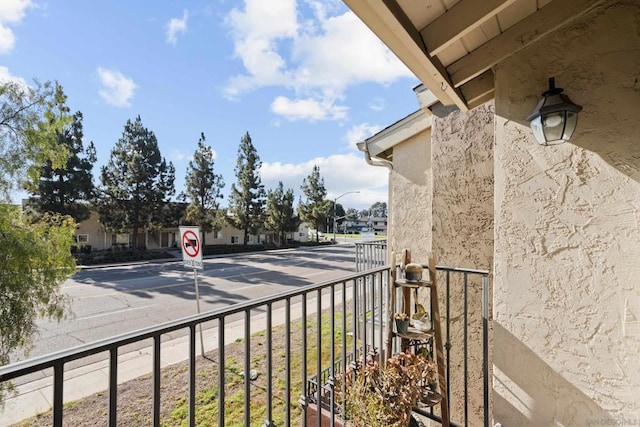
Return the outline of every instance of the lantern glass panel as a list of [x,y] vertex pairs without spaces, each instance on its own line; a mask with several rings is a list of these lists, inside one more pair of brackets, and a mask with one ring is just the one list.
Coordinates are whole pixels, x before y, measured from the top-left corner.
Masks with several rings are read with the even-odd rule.
[[565,121],[563,112],[556,112],[542,118],[544,130],[545,138],[547,142],[562,140],[564,129],[564,125]]
[[567,111],[566,114],[566,122],[564,132],[562,138],[563,140],[568,141],[571,137],[575,130],[577,125],[577,116],[578,116],[577,112]]

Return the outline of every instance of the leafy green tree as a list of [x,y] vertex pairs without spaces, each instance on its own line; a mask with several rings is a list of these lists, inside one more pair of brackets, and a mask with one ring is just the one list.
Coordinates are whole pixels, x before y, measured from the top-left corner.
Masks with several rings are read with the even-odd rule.
[[66,164],[61,167],[54,167],[52,161],[46,161],[41,170],[39,183],[26,186],[31,194],[38,197],[32,197],[31,201],[40,213],[49,211],[72,216],[77,223],[90,217],[90,209],[89,202],[94,198],[94,188],[92,172],[93,165],[96,161],[96,152],[92,141],[84,148],[83,143],[82,112],[76,112],[73,116],[73,122],[64,128],[62,132],[56,132],[59,145],[65,147],[68,154]]
[[202,244],[205,245],[206,233],[215,230],[219,230],[221,225],[220,211],[219,207],[220,201],[223,197],[222,190],[225,184],[222,175],[214,173],[214,153],[212,147],[205,144],[205,134],[201,133],[197,149],[194,154],[193,159],[189,164],[186,175],[186,188],[187,196],[190,202],[186,212],[186,220],[199,227],[203,231]]
[[316,234],[316,241],[319,242],[319,229],[322,224],[326,224],[327,218],[329,217],[332,207],[332,201],[325,200],[327,192],[324,184],[324,180],[320,175],[320,168],[315,164],[310,175],[305,178],[301,187],[306,198],[306,203],[300,203],[298,209],[301,219],[309,225],[314,227]]
[[[72,218],[53,214],[41,216],[36,222],[30,222],[22,215],[19,207],[0,202],[0,366],[10,363],[11,354],[17,351],[28,352],[33,337],[37,330],[36,319],[40,315],[58,319],[62,317],[67,306],[67,300],[60,291],[60,284],[74,272],[75,262],[69,251],[76,226]],[[0,199],[8,201],[10,192],[24,184],[25,178],[37,181],[41,163],[49,159],[56,165],[62,165],[66,156],[65,147],[59,145],[55,131],[61,131],[68,120],[65,98],[61,86],[48,83],[31,88],[26,88],[16,83],[0,83]],[[0,403],[9,385],[5,382],[0,382]]]
[[101,193],[97,203],[97,208],[100,220],[107,230],[115,232],[133,232],[133,247],[139,247],[138,236],[139,230],[156,230],[165,225],[164,208],[174,193],[175,170],[171,162],[167,163],[161,155],[155,134],[143,126],[140,116],[136,116],[135,122],[127,121],[122,136],[117,142],[106,165],[101,168]]
[[48,160],[56,167],[63,166],[67,156],[65,148],[59,144],[56,136],[57,132],[61,132],[70,121],[69,111],[65,104],[66,97],[60,84],[47,82],[42,85],[36,81],[34,88],[15,82],[0,82],[0,201],[8,201],[12,191],[21,188],[27,180],[37,183],[41,165]]
[[232,184],[227,216],[228,221],[235,227],[243,231],[243,244],[247,246],[249,233],[256,234],[263,222],[265,201],[266,195],[259,172],[261,162],[248,132],[241,139],[235,170],[235,174],[237,178],[237,184]]
[[267,200],[265,226],[266,229],[273,231],[278,235],[278,240],[281,246],[286,242],[286,233],[297,231],[300,224],[300,218],[295,214],[294,201],[294,193],[292,189],[284,190],[282,181],[280,181],[276,190],[269,190],[267,196]]
[[371,206],[370,209],[371,216],[378,217],[384,217],[386,218],[388,214],[387,203],[378,201]]

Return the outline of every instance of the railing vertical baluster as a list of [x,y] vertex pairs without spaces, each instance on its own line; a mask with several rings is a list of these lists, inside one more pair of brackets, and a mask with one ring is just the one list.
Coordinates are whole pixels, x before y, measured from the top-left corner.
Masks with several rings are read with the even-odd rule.
[[267,387],[266,393],[267,401],[267,420],[265,420],[265,427],[269,427],[273,426],[272,401],[273,390],[272,375],[272,303],[267,304],[266,331],[266,345]]
[[[446,316],[447,320],[446,329],[446,341],[445,345],[446,353],[446,374],[447,384],[451,384],[450,375],[450,353],[451,347],[450,331],[451,327],[450,302],[450,271],[446,271]],[[451,406],[451,395],[450,391],[451,387],[447,387],[447,403]]]
[[321,414],[322,408],[321,402],[322,394],[322,351],[322,290],[318,289],[316,296],[317,301],[316,314],[317,325],[316,338],[316,378],[317,384],[316,382],[317,390],[316,388],[317,397],[316,395],[317,415],[316,419],[317,421],[317,427],[321,427],[322,418]]
[[383,331],[385,323],[385,320],[383,316],[383,307],[384,301],[383,296],[384,288],[383,284],[384,282],[384,278],[383,273],[380,273],[378,277],[379,277],[379,298],[378,302],[379,304],[378,308],[379,308],[378,312],[379,324],[380,324],[379,329],[379,344],[381,361],[383,354],[383,350],[385,347],[383,340]]
[[54,372],[53,395],[53,423],[54,427],[62,427],[63,421],[63,396],[64,374],[64,362],[61,362],[54,365]]
[[153,336],[153,406],[152,408],[153,416],[152,422],[154,427],[160,427],[160,397],[161,389],[160,391],[161,371],[161,335],[158,334]]
[[302,359],[301,363],[302,385],[302,396],[303,412],[302,423],[303,427],[307,427],[306,418],[308,402],[307,363],[307,294],[305,293],[301,295],[302,306],[301,304],[302,318],[302,322],[301,326],[302,332]]
[[362,340],[362,352],[366,361],[367,347],[368,342],[367,325],[367,303],[366,292],[367,288],[366,284],[370,277],[368,274],[366,277],[359,279],[359,284],[361,287],[362,292],[361,311],[361,319],[362,328],[361,332]]
[[287,297],[285,307],[285,397],[286,395],[285,403],[286,407],[285,412],[285,425],[289,427],[291,420],[291,374],[290,370],[291,358],[291,330],[290,326],[291,318],[291,299]]
[[189,427],[195,427],[196,411],[195,403],[196,405],[196,327],[195,324],[189,326],[189,368],[188,407]]
[[251,329],[250,327],[251,317],[250,308],[244,311],[244,351],[245,355],[244,362],[244,426],[251,426],[251,416],[250,405],[251,401],[250,388],[250,370],[251,354],[250,337]]
[[346,369],[347,361],[346,357],[347,341],[347,307],[346,303],[347,299],[347,290],[346,283],[344,280],[342,283],[342,336],[341,355],[342,359],[341,374],[342,379],[341,384],[341,392],[343,397],[342,402],[341,414],[344,415],[345,405],[344,403],[345,399],[344,399],[346,387]]
[[223,427],[225,423],[225,345],[225,316],[218,317],[218,388],[219,392],[218,399],[218,427]]
[[375,335],[376,324],[375,319],[375,283],[377,274],[372,274],[369,278],[371,295],[370,299],[371,327],[371,343],[372,351],[375,351],[376,348]]
[[463,273],[463,292],[464,298],[463,302],[464,306],[464,329],[463,333],[464,359],[464,410],[465,426],[468,426],[468,300],[467,273]]
[[357,279],[353,279],[352,284],[353,282],[353,328],[352,332],[353,336],[353,349],[354,361],[358,359],[357,343],[358,339],[358,333],[357,335],[358,327],[358,302],[357,304],[358,298],[358,286]]
[[118,356],[118,347],[113,347],[110,349],[109,372],[109,390],[108,423],[109,427],[115,427],[117,424],[117,390]]
[[330,374],[331,378],[330,385],[330,426],[334,427],[335,423],[335,392],[334,387],[336,375],[335,370],[335,366],[336,362],[335,357],[335,285],[331,285],[330,310],[330,328],[332,332],[331,334],[330,361]]
[[488,333],[489,311],[488,306],[489,302],[488,287],[488,275],[482,275],[482,295],[483,317],[483,393],[484,415],[484,426],[489,427],[489,360],[488,337]]

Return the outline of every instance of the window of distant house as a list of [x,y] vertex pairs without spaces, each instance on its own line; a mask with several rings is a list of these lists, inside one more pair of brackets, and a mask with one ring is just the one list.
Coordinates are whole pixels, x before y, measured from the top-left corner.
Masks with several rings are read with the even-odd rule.
[[301,232],[299,233],[299,237],[304,237],[305,235],[305,233]]
[[215,230],[214,229],[213,234],[214,239],[220,239],[222,237],[221,233],[217,230]]
[[89,243],[89,239],[88,234],[80,234],[76,235],[76,242],[80,244],[85,244]]
[[231,242],[232,244],[236,244],[239,243],[239,236],[232,236],[231,238]]
[[113,244],[128,244],[129,242],[129,234],[127,233],[122,233],[118,234],[114,234],[113,237]]

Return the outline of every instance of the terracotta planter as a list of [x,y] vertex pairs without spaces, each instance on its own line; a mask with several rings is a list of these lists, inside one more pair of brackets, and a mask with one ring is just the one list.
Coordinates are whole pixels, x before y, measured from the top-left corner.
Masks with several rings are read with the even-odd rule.
[[[317,405],[313,403],[308,403],[306,410],[306,425],[311,426],[317,426],[317,420],[319,415],[321,419],[321,427],[330,427],[331,425],[330,411],[322,407],[318,415],[318,409]],[[342,421],[339,417],[336,417],[334,424],[337,427],[343,427],[344,425]]]

